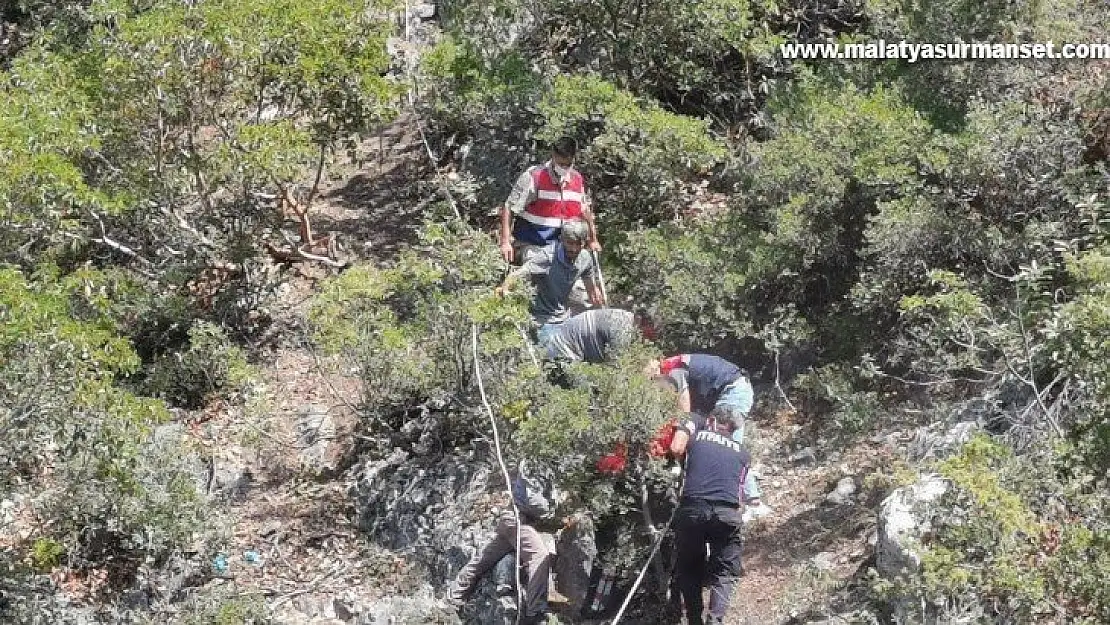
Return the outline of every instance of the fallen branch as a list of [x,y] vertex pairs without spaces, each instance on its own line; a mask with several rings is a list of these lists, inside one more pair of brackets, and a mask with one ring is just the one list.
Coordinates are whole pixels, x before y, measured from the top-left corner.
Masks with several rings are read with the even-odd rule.
[[775,386],[783,400],[790,409],[792,413],[798,413],[796,408],[789,399],[780,383],[780,354],[778,349],[774,350],[775,374]]
[[[265,244],[271,256],[282,262],[298,262],[304,260],[319,262],[335,268],[347,267],[347,262],[338,261],[335,246],[335,232],[324,236],[314,236],[309,218],[309,209],[297,201],[288,186],[278,183],[279,193],[277,197],[281,214],[284,218],[288,209],[297,220],[299,225],[300,243],[295,242],[282,230],[281,235],[289,245],[291,249],[281,249],[269,243]],[[326,251],[326,256],[317,254],[316,250]]]

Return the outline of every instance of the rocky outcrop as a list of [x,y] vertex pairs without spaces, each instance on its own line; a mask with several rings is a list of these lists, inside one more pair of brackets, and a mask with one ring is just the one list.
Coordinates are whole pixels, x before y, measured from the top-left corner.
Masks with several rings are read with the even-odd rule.
[[354,596],[317,598],[298,598],[272,615],[274,622],[283,625],[461,625],[461,621],[454,609],[437,600],[429,587],[423,587],[406,596],[386,596],[365,603]]
[[586,603],[595,561],[598,554],[595,542],[595,528],[591,519],[586,515],[578,515],[571,526],[562,532],[557,547],[557,557],[555,565],[555,575],[559,592],[568,599],[567,614],[578,614]]
[[837,486],[825,496],[825,501],[833,505],[845,505],[851,502],[857,490],[854,478],[850,477],[844,477],[838,481]]
[[341,463],[341,455],[338,451],[335,442],[337,435],[336,422],[330,414],[328,405],[307,404],[298,407],[297,429],[300,466],[311,474],[321,477],[333,476],[337,473]]
[[[355,491],[360,527],[378,544],[403,555],[426,570],[431,586],[440,589],[439,596],[469,558],[491,538],[501,499],[500,474],[489,462],[488,454],[474,450],[459,450],[443,456],[419,456],[398,448],[384,458],[367,461],[359,468]],[[493,624],[512,621],[515,608],[513,596],[498,596],[495,583],[491,576],[481,583],[463,613],[467,623]]]
[[921,556],[920,547],[922,538],[932,531],[932,522],[941,499],[950,488],[950,482],[937,474],[923,475],[915,484],[897,489],[882,502],[879,514],[876,567],[881,574],[889,578],[902,574],[916,572],[921,567]]

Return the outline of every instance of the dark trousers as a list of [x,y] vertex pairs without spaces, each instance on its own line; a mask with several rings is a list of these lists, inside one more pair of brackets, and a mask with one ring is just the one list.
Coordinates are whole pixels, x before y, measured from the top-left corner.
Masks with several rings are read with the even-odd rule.
[[[682,596],[689,625],[700,625],[704,624],[702,590],[707,586],[710,591],[709,610],[710,622],[722,622],[728,610],[731,597],[740,577],[742,544],[742,517],[739,509],[702,502],[683,502],[676,516],[676,585]],[[709,548],[708,559],[705,552],[707,544]]]

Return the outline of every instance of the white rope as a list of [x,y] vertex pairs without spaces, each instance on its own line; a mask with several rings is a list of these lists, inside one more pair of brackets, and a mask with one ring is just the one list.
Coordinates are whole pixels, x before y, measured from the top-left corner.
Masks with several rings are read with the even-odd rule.
[[603,308],[608,307],[609,302],[606,290],[604,278],[602,273],[599,255],[596,251],[591,251],[594,260],[594,264],[597,270],[599,283],[601,289],[604,302],[601,307]]
[[527,334],[523,326],[518,323],[516,325],[521,335],[534,366],[539,367],[541,366],[536,356],[532,343]]
[[658,535],[647,560],[644,564],[635,582],[625,598],[611,625],[617,625],[622,618],[635,593],[638,589],[657,554],[663,540],[675,517],[679,507],[680,506],[676,506],[663,530]]
[[504,460],[496,419],[485,393],[483,380],[481,375],[478,342],[478,329],[475,322],[472,326],[472,347],[474,363],[474,371],[483,404],[489,417],[494,438],[496,457],[502,473],[510,499],[513,510],[516,528],[516,560],[514,568],[517,597],[517,605],[516,624],[519,625],[524,608],[523,591],[521,583],[520,572],[521,561],[520,557],[521,547],[521,517],[512,489],[512,484],[507,467]]

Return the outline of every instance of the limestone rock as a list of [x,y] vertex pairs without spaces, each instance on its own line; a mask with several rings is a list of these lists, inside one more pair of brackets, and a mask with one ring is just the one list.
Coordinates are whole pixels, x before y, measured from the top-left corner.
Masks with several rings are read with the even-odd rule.
[[914,432],[912,441],[908,447],[908,453],[911,459],[918,461],[929,459],[938,459],[953,454],[976,433],[983,429],[976,421],[964,421],[951,426],[943,423],[939,423],[919,428]]
[[586,515],[580,515],[572,526],[560,534],[557,550],[558,554],[555,565],[556,586],[559,592],[568,599],[567,613],[578,614],[587,599],[594,562],[598,554],[595,542],[595,529],[592,519]]
[[825,500],[829,503],[835,505],[844,505],[850,503],[857,489],[854,479],[850,477],[843,477],[838,483],[834,490],[826,495]]
[[324,476],[332,475],[338,470],[339,460],[333,443],[337,433],[336,425],[327,406],[308,404],[297,408],[298,417],[297,426],[300,465],[313,474]]
[[950,482],[938,475],[930,474],[921,477],[915,484],[897,489],[882,502],[879,515],[876,567],[880,573],[887,577],[893,577],[901,573],[918,571],[921,565],[920,539],[932,529],[931,521],[940,500],[950,487]]

